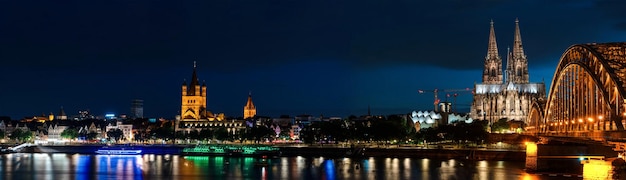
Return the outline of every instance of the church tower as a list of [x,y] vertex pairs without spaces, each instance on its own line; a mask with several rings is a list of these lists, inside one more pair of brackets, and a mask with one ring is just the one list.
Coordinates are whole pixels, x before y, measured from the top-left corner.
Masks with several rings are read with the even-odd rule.
[[[515,24],[515,31],[513,48],[509,55],[511,59],[507,60],[507,82],[520,83],[529,83],[528,64],[526,55],[524,53],[519,25],[519,21],[516,17]],[[510,66],[508,63],[511,63]]]
[[488,52],[485,58],[483,77],[482,79],[484,84],[500,84],[503,82],[502,67],[502,60],[498,53],[498,49],[497,46],[493,19],[490,23],[490,31],[488,48]]
[[196,72],[196,63],[194,60],[194,66],[191,81],[188,85],[185,80],[182,85],[182,92],[181,115],[181,119],[189,121],[192,120],[207,120],[206,113],[206,84],[200,85]]
[[249,93],[249,94],[246,105],[244,107],[244,119],[253,118],[256,114],[256,108],[253,103],[252,100],[251,93]]
[[488,52],[485,62],[485,70],[483,73],[483,83],[475,84],[474,91],[473,100],[470,111],[470,117],[473,119],[487,120],[492,123],[502,119],[523,121],[527,119],[528,114],[534,101],[538,99],[545,98],[546,91],[544,82],[536,83],[530,83],[528,74],[527,59],[522,46],[521,35],[519,27],[519,22],[516,18],[515,23],[514,41],[511,49],[507,48],[506,57],[506,70],[502,72],[502,60],[498,55],[493,24],[493,20],[491,23]]

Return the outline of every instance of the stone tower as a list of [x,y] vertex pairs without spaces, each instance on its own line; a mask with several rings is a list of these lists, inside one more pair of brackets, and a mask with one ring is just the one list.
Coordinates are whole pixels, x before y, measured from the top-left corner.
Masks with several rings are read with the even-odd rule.
[[189,84],[183,81],[182,88],[182,92],[181,115],[181,120],[196,120],[207,119],[206,114],[206,84],[200,85],[199,80],[196,73],[196,62],[194,62],[194,66],[191,81]]
[[516,17],[515,24],[515,29],[514,42],[512,52],[507,56],[511,59],[507,59],[507,82],[520,83],[528,83],[529,81],[528,66],[526,54],[524,53],[519,25],[519,21]]
[[256,108],[253,103],[251,95],[251,93],[249,93],[249,94],[246,105],[244,107],[244,114],[243,118],[245,119],[252,118],[256,115]]
[[487,56],[485,57],[483,77],[482,80],[484,84],[500,84],[503,82],[502,65],[502,60],[498,52],[494,27],[494,23],[492,20],[490,23],[490,31],[488,49]]

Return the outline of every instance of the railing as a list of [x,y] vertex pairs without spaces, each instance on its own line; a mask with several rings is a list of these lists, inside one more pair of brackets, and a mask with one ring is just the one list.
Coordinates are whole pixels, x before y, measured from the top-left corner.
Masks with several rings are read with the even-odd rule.
[[7,148],[12,151],[19,151],[23,148],[25,147],[29,147],[33,144],[29,143],[25,143],[14,147],[12,147]]

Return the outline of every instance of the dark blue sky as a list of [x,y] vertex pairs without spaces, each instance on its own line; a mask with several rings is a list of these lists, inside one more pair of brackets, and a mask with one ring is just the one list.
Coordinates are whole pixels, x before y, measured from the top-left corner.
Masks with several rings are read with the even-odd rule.
[[[252,91],[259,115],[273,116],[306,114],[332,116],[365,115],[369,104],[374,114],[390,114],[431,109],[432,95],[416,93],[418,89],[463,89],[481,81],[481,73],[486,53],[490,19],[494,20],[496,33],[501,56],[505,57],[506,47],[512,44],[515,17],[519,18],[523,42],[529,61],[531,81],[551,81],[558,59],[567,47],[577,43],[626,41],[626,3],[622,1],[531,0],[527,1],[413,1],[368,1],[356,0],[334,1],[292,0],[280,1],[146,1],[26,1],[0,1],[0,115],[8,115],[14,119],[58,111],[62,105],[68,114],[74,114],[81,109],[89,109],[98,116],[107,112],[129,113],[131,99],[144,99],[145,116],[172,118],[180,111],[180,84],[191,77],[193,61],[197,61],[199,78],[208,84],[208,108],[214,112],[224,112],[228,116],[240,117],[248,92]],[[467,108],[471,101],[471,93],[459,95],[458,103]]]

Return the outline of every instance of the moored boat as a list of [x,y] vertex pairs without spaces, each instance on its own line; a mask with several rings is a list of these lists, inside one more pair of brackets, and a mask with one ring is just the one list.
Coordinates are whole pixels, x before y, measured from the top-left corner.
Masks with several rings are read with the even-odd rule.
[[137,148],[124,146],[125,147],[110,146],[106,146],[104,147],[99,149],[94,152],[98,154],[111,155],[137,155],[142,153],[142,150]]
[[213,144],[207,145],[197,145],[193,147],[184,148],[182,152],[185,155],[210,155],[233,156],[275,156],[280,155],[279,148],[263,145],[235,145]]

